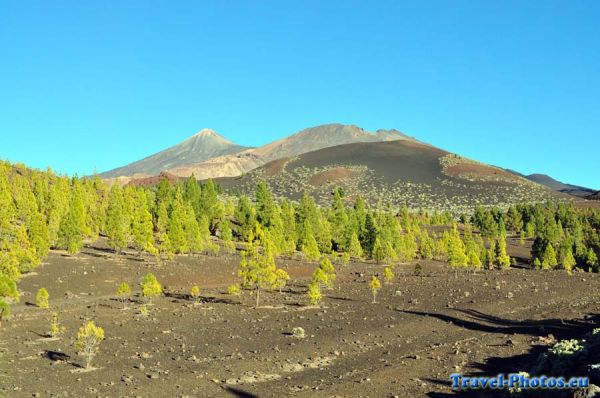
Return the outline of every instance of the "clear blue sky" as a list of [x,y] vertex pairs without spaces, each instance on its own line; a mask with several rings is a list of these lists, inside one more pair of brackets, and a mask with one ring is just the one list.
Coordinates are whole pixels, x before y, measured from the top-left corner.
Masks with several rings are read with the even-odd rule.
[[330,122],[353,123],[368,129],[395,128],[447,150],[526,173],[543,172],[561,180],[600,189],[598,158],[600,146],[600,1],[483,1],[313,1],[175,1],[45,1],[0,0],[0,158],[70,173],[86,174],[119,166],[175,144],[207,126],[242,145],[260,145],[307,127]]

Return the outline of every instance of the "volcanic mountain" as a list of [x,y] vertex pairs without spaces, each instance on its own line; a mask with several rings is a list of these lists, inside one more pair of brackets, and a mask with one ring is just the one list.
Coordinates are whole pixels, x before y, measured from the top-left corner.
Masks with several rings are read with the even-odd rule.
[[[178,177],[186,177],[192,175],[199,179],[239,176],[270,161],[285,157],[291,157],[315,150],[348,143],[389,141],[396,140],[416,140],[396,130],[380,130],[370,132],[354,125],[328,124],[306,129],[290,136],[257,148],[244,147],[233,143],[209,129],[205,129],[179,144],[153,155],[125,166],[99,174],[103,178],[127,177],[144,178],[165,172]],[[124,178],[122,182],[126,182],[131,178]]]
[[201,179],[239,176],[270,161],[286,157],[291,157],[320,149],[349,143],[390,141],[395,140],[406,140],[415,141],[415,139],[395,130],[385,130],[381,129],[371,133],[355,125],[327,124],[306,129],[284,138],[262,146],[237,153],[213,158],[206,161],[195,164],[169,169],[169,173],[182,177],[194,174],[196,178]]
[[306,191],[323,204],[330,203],[332,190],[338,186],[344,189],[347,199],[352,200],[358,193],[371,204],[388,203],[432,210],[447,210],[455,213],[468,212],[478,205],[495,205],[504,207],[516,203],[544,201],[551,198],[567,200],[568,196],[554,191],[546,187],[503,169],[465,158],[414,140],[403,139],[391,141],[354,143],[325,148],[292,157],[286,157],[272,161],[238,178],[224,178],[216,180],[230,193],[243,193],[251,195],[258,181],[264,180],[269,183],[276,196],[297,199]]
[[172,169],[202,162],[212,158],[241,152],[249,148],[235,144],[221,136],[214,131],[209,129],[203,129],[191,137],[176,145],[150,156],[122,167],[117,168],[100,174],[101,178],[109,178],[138,175],[147,176],[158,175],[160,172]]

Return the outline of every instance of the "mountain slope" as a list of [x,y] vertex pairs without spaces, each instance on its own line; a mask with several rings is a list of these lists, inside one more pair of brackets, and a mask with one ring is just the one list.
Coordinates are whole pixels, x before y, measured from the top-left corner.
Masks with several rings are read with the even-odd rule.
[[372,204],[391,203],[396,206],[405,205],[414,208],[449,210],[456,213],[468,212],[478,205],[491,205],[506,206],[513,203],[544,201],[550,198],[567,199],[566,195],[552,191],[548,188],[502,169],[461,157],[438,148],[411,140],[397,140],[386,142],[369,142],[355,143],[326,148],[296,156],[272,161],[242,177],[218,179],[219,183],[230,192],[252,194],[258,180],[268,181],[276,196],[297,199],[306,191],[316,198],[320,203],[326,204],[331,201],[331,190],[337,186],[343,187],[350,201],[358,193]]
[[574,185],[568,184],[563,183],[547,175],[543,174],[531,174],[524,177],[530,180],[546,186],[556,191],[580,197],[584,198],[594,194],[596,191],[592,189]]
[[398,140],[416,141],[415,139],[395,130],[378,130],[374,132],[369,132],[355,125],[327,124],[306,129],[292,135],[257,148],[247,150],[242,152],[210,159],[204,162],[175,168],[168,170],[172,174],[183,177],[193,174],[199,179],[239,176],[270,161],[286,157],[291,157],[316,150],[350,143],[367,142],[378,142]]
[[186,140],[176,145],[150,156],[122,167],[117,168],[100,174],[101,178],[111,178],[123,176],[133,176],[137,174],[148,176],[156,175],[163,171],[183,166],[199,163],[218,156],[222,156],[243,151],[249,148],[235,144],[209,129],[204,129]]

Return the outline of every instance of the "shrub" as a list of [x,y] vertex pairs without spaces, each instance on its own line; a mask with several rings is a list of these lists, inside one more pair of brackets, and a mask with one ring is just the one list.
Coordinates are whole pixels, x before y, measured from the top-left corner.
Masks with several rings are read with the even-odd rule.
[[125,308],[128,300],[131,294],[131,290],[129,285],[124,282],[119,285],[119,286],[116,292],[117,295],[122,303],[124,308]]
[[83,356],[86,362],[85,366],[86,370],[90,368],[92,359],[98,353],[100,342],[105,339],[104,330],[100,327],[96,326],[93,321],[88,321],[85,325],[80,328],[77,336],[76,345],[79,355]]
[[143,278],[140,283],[141,291],[142,291],[142,295],[147,301],[151,301],[155,297],[162,295],[163,290],[161,285],[156,278],[152,273],[147,273]]
[[301,327],[295,327],[292,329],[292,333],[293,337],[300,338],[305,338],[305,330]]
[[236,295],[240,293],[240,287],[238,284],[234,284],[227,287],[227,293],[231,295]]
[[48,308],[49,306],[49,295],[48,291],[44,288],[41,288],[37,291],[36,296],[36,306],[40,308]]
[[4,299],[5,298],[0,298],[0,327],[2,322],[2,321],[8,317],[10,315],[11,311],[10,306]]
[[583,346],[580,344],[579,340],[573,339],[568,340],[563,340],[557,343],[551,348],[549,350],[550,353],[556,356],[567,356],[572,355],[582,350]]

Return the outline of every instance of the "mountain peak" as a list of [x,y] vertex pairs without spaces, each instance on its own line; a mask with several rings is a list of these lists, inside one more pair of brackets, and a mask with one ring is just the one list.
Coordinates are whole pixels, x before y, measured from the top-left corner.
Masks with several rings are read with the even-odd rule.
[[166,170],[202,162],[215,157],[237,153],[247,149],[247,147],[238,145],[223,137],[211,129],[204,128],[184,141],[171,147],[140,160],[119,168],[111,170],[101,174],[101,176],[106,178],[122,176],[129,176],[137,174],[154,175]]
[[197,137],[207,137],[214,136],[221,137],[220,135],[213,130],[209,128],[203,128],[203,129],[197,132],[194,136]]

